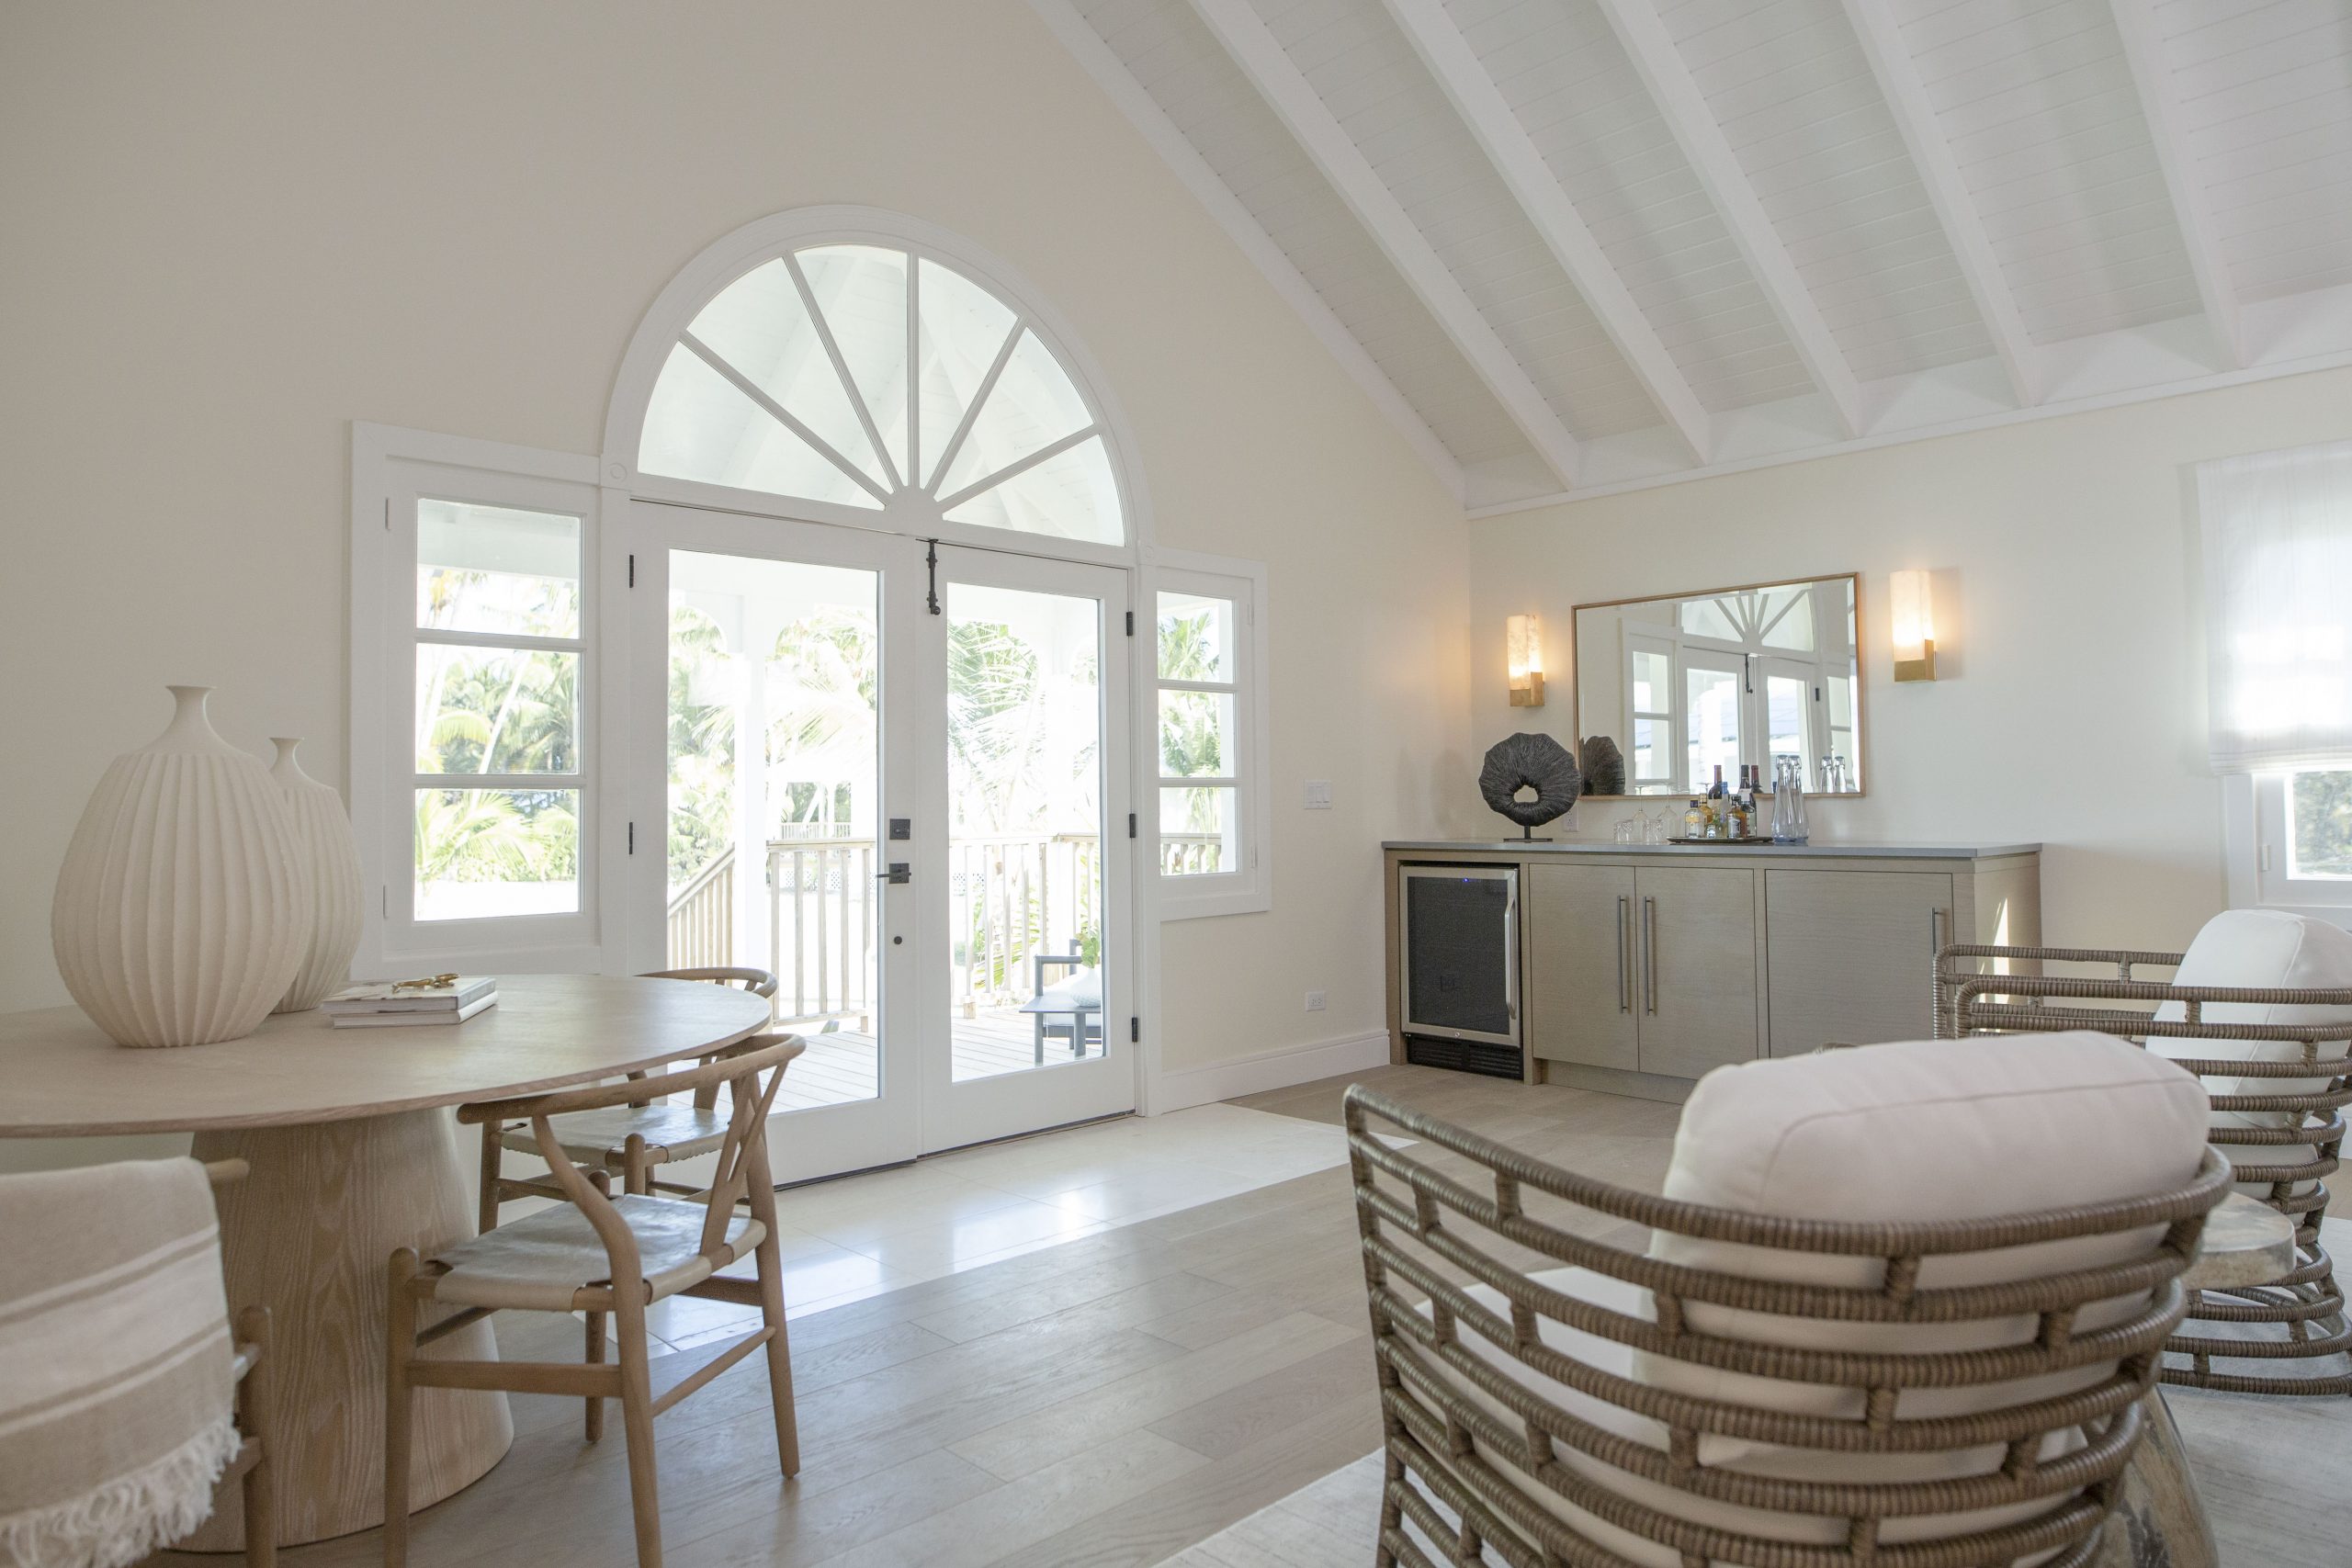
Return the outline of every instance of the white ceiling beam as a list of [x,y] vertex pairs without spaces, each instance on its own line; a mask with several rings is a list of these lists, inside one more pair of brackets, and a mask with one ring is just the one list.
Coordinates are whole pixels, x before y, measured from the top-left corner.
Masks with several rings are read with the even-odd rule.
[[1573,489],[1580,446],[1461,287],[1440,256],[1247,0],[1192,0],[1196,12],[1364,227],[1562,485]]
[[2194,280],[2226,370],[2242,367],[2245,361],[2236,299],[2228,287],[2215,240],[2216,232],[2203,184],[2197,176],[2188,145],[2175,80],[2152,5],[2145,0],[2110,0],[2123,51],[2150,131],[2154,152],[2175,211]]
[[1361,343],[1114,53],[1069,0],[1031,0],[1041,18],[1291,308],[1457,501],[1467,502],[1467,481],[1461,464]]
[[2038,352],[2024,326],[2012,292],[1994,254],[1974,205],[1887,0],[1842,0],[1844,9],[1955,255],[1962,276],[1977,307],[2020,407],[2039,402],[2041,378]]
[[1559,265],[1577,288],[1611,341],[1699,465],[1712,460],[1713,444],[1711,417],[1474,50],[1438,0],[1385,0],[1390,11]]
[[1860,435],[1868,423],[1860,385],[1763,208],[1707,100],[1649,0],[1598,0],[1601,9],[1812,379],[1827,400],[1846,436]]

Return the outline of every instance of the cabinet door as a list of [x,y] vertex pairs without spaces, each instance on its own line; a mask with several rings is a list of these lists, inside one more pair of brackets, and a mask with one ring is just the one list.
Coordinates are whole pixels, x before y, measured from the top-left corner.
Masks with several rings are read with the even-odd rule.
[[1641,994],[1637,998],[1641,1072],[1692,1079],[1718,1065],[1751,1060],[1758,1055],[1756,871],[1750,868],[1643,866],[1636,874],[1637,926],[1642,936]]
[[1634,936],[1635,873],[1624,866],[1533,863],[1525,871],[1526,1035],[1531,1052],[1540,1058],[1634,1071],[1638,1063]]
[[1765,871],[1771,1054],[1777,1056],[1797,1055],[1833,1042],[1857,1044],[1929,1038],[1933,1032],[1932,970],[1936,944],[1951,940],[1952,879],[1947,873],[1792,870]]

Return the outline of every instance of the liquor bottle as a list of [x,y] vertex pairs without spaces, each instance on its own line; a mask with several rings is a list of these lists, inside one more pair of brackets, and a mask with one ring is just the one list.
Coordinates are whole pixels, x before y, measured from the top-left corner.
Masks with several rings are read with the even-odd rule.
[[1690,840],[1704,839],[1707,835],[1707,814],[1700,797],[1693,797],[1683,818],[1683,833],[1685,838]]

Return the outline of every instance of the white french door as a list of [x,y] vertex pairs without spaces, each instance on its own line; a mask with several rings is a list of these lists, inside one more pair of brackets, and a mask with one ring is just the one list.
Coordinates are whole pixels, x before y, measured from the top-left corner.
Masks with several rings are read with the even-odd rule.
[[922,777],[941,792],[925,819],[947,825],[924,840],[920,908],[927,926],[923,1021],[924,1145],[926,1152],[1129,1111],[1135,1108],[1133,882],[1136,823],[1131,806],[1125,702],[1128,686],[1127,578],[1115,569],[954,547],[938,548],[938,615],[930,616],[924,658],[940,677],[924,728],[933,752]]
[[638,502],[632,508],[631,705],[647,717],[632,771],[632,904],[643,916],[636,968],[749,965],[778,976],[778,1024],[809,1043],[779,1089],[771,1158],[783,1182],[869,1168],[967,1144],[1131,1110],[1135,1104],[1125,572],[949,546],[874,531]]

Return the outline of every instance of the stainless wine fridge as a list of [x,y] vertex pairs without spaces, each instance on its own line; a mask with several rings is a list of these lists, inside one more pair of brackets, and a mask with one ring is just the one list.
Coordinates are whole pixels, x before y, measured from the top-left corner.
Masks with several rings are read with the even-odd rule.
[[1522,1071],[1518,959],[1519,869],[1512,865],[1409,863],[1399,866],[1402,1032],[1408,1062],[1518,1078]]

